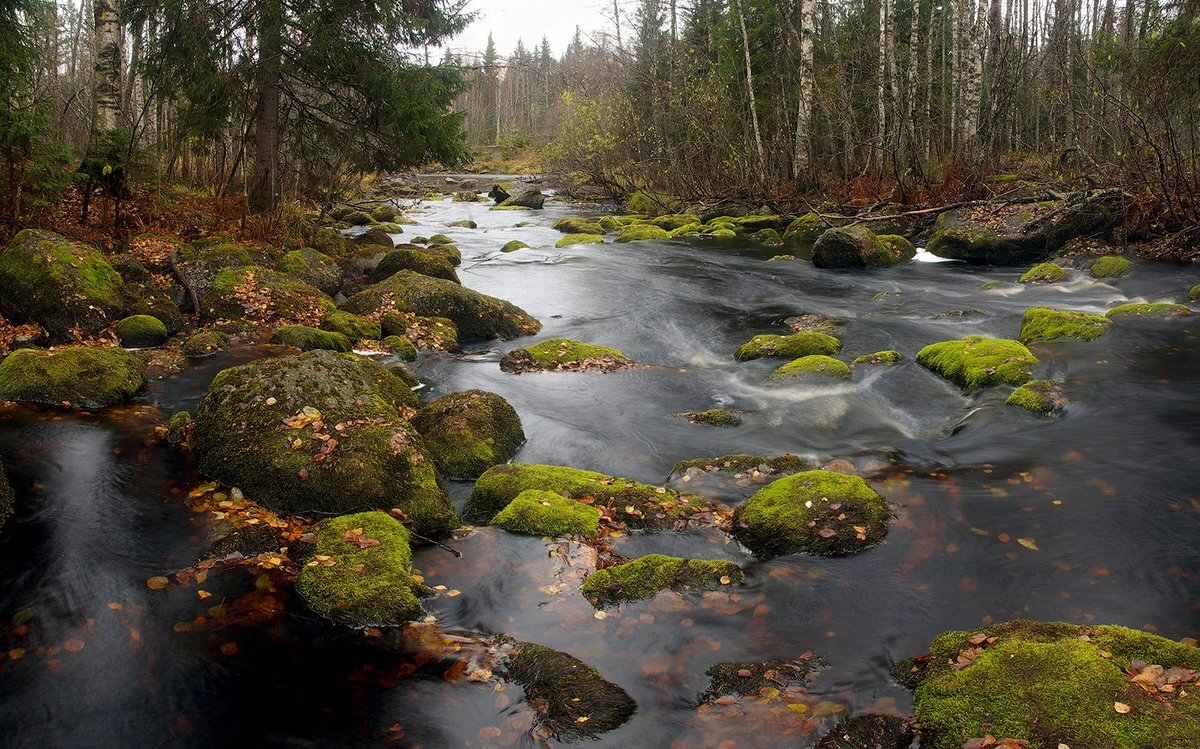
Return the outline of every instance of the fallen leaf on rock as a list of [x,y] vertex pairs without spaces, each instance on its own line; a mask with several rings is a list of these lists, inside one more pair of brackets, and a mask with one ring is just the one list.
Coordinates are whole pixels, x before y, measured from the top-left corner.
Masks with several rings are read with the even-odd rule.
[[1131,712],[1131,707],[1125,703],[1119,702],[1114,702],[1113,705],[1116,712],[1120,714],[1127,714]]

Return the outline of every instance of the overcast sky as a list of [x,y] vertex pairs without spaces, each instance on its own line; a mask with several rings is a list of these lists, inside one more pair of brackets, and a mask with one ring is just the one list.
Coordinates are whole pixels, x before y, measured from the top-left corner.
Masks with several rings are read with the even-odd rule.
[[519,39],[523,39],[527,48],[539,44],[543,35],[547,37],[555,54],[561,55],[572,37],[576,26],[581,26],[585,35],[607,25],[600,6],[611,7],[611,0],[472,0],[470,10],[477,11],[477,20],[447,45],[454,51],[483,51],[489,32],[493,33],[499,54],[507,56],[514,49]]

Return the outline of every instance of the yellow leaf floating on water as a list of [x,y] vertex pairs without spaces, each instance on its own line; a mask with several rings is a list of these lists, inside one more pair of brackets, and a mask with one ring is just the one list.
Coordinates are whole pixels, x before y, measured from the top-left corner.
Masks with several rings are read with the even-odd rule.
[[161,590],[166,588],[169,584],[168,578],[161,576],[156,576],[148,579],[146,582],[147,587],[151,590]]
[[1017,540],[1020,545],[1026,548],[1038,552],[1039,548],[1036,544],[1033,539],[1025,538],[1018,538]]

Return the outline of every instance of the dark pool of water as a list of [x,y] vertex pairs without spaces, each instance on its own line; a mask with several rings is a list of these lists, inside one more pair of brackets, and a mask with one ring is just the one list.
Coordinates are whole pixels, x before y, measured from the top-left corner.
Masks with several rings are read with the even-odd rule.
[[[804,261],[766,262],[781,250],[736,241],[650,242],[556,251],[550,222],[572,211],[553,206],[541,214],[490,212],[482,205],[434,203],[405,234],[447,233],[461,241],[464,284],[518,304],[546,323],[541,338],[561,336],[608,345],[655,367],[611,374],[507,375],[498,370],[499,354],[530,341],[470,345],[464,356],[427,355],[414,367],[430,397],[474,387],[500,392],[517,408],[529,439],[518,461],[569,465],[661,484],[679,460],[743,453],[891,463],[874,486],[895,505],[896,518],[884,545],[850,558],[753,560],[715,531],[622,538],[616,551],[725,558],[746,566],[747,585],[734,591],[629,604],[599,620],[579,594],[578,550],[485,529],[453,541],[461,559],[435,547],[419,550],[414,563],[430,582],[462,593],[427,602],[437,624],[374,638],[330,631],[291,599],[286,588],[238,569],[215,569],[204,585],[152,591],[145,580],[196,564],[216,530],[182,499],[200,481],[188,459],[154,440],[154,429],[179,408],[194,408],[217,370],[268,351],[248,348],[196,364],[152,386],[136,403],[98,416],[0,408],[0,456],[18,490],[18,521],[5,531],[0,559],[0,745],[17,747],[168,747],[533,746],[530,709],[514,686],[503,693],[453,676],[476,633],[499,633],[561,649],[595,666],[638,701],[635,717],[595,746],[809,746],[840,710],[911,710],[911,696],[887,675],[891,661],[921,652],[938,632],[1017,618],[1122,624],[1177,638],[1200,635],[1199,562],[1200,318],[1122,322],[1099,341],[1038,344],[1039,376],[1062,380],[1070,403],[1065,417],[1045,420],[1005,406],[1002,389],[968,396],[912,363],[860,371],[844,385],[768,384],[773,362],[734,363],[731,353],[755,333],[784,332],[783,319],[808,312],[839,320],[847,358],[894,347],[910,358],[925,344],[972,334],[1015,338],[1024,308],[1041,305],[1099,312],[1125,300],[1178,301],[1200,277],[1195,270],[1143,265],[1127,280],[1101,284],[1075,271],[1067,284],[979,291],[985,280],[1015,281],[1021,271],[920,262],[868,273],[819,271]],[[697,710],[707,668],[717,662],[795,657],[809,650],[828,665],[813,684],[814,711],[802,716],[769,709]],[[744,426],[719,430],[690,424],[673,414],[716,407],[742,409]],[[505,255],[496,249],[512,238],[536,248]],[[443,224],[470,217],[480,230],[448,229]],[[461,506],[471,486],[450,487]]]

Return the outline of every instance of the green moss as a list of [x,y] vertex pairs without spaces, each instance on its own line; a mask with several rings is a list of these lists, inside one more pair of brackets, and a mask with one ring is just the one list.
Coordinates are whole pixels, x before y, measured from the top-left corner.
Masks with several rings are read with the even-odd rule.
[[443,234],[436,234],[428,239],[427,245],[452,245],[456,242],[450,237]]
[[147,381],[147,368],[140,358],[122,349],[105,349],[86,347],[67,347],[47,351],[24,349],[15,351],[0,361],[0,401],[14,401],[59,406],[63,405],[91,409],[104,408],[128,401],[144,387]]
[[684,418],[692,423],[718,427],[735,427],[742,424],[742,419],[740,412],[728,409],[715,409],[699,412],[686,412],[678,414],[679,417]]
[[618,218],[613,216],[604,216],[597,220],[597,224],[601,227],[603,234],[612,233],[617,231],[621,228],[621,224]]
[[198,358],[228,349],[232,341],[227,333],[211,330],[197,333],[188,338],[181,347],[185,356],[192,358]]
[[0,468],[0,528],[3,528],[4,525],[13,514],[15,502],[15,494],[9,482],[2,465]]
[[377,222],[383,223],[392,222],[397,217],[397,212],[395,208],[389,205],[380,205],[373,210],[370,215],[371,219]]
[[893,366],[902,362],[904,358],[899,352],[892,350],[886,350],[859,357],[853,360],[851,366],[868,365],[872,365]]
[[781,216],[772,214],[764,215],[751,215],[735,218],[733,224],[737,227],[745,231],[754,232],[767,229],[773,229],[778,230],[783,229],[786,222]]
[[629,601],[650,598],[664,590],[701,590],[721,587],[723,578],[731,582],[743,582],[744,574],[738,566],[730,562],[693,560],[651,554],[617,566],[598,570],[589,575],[582,588],[583,595],[597,607],[615,605]]
[[668,214],[645,220],[645,224],[656,226],[669,232],[672,232],[683,227],[688,226],[697,225],[701,223],[698,216],[691,214]]
[[1124,257],[1106,256],[1096,260],[1088,272],[1091,277],[1099,279],[1117,279],[1125,276],[1132,272],[1135,268],[1134,264]]
[[685,225],[669,231],[669,235],[673,238],[680,237],[698,236],[702,234],[711,227],[700,223],[694,223]]
[[466,339],[510,338],[533,334],[540,330],[541,324],[522,310],[507,302],[472,291],[452,282],[423,275],[409,271],[399,271],[386,279],[351,297],[342,304],[342,309],[355,314],[366,315],[408,312],[423,317],[442,317],[450,319],[456,326],[459,334]]
[[250,319],[266,322],[301,319],[315,315],[322,315],[334,309],[333,301],[318,289],[306,283],[289,278],[263,267],[251,266],[223,269],[216,276],[208,293],[201,302],[203,322]]
[[769,258],[767,262],[793,261],[799,259],[793,255],[786,254],[784,255],[777,255]]
[[366,512],[324,520],[312,527],[316,539],[312,555],[301,568],[296,581],[297,592],[314,612],[345,626],[356,627],[397,625],[423,616],[417,588],[410,571],[412,556],[409,533],[401,523],[384,512]]
[[464,510],[464,518],[471,522],[487,523],[520,493],[532,489],[551,491],[575,500],[592,499],[595,507],[604,509],[604,514],[636,528],[662,529],[670,527],[694,513],[708,509],[707,503],[695,498],[679,496],[667,490],[624,479],[567,467],[510,464],[495,466],[483,474],[477,482]]
[[843,228],[832,228],[822,233],[813,246],[813,264],[820,268],[866,268],[889,267],[903,261],[912,259],[915,255],[915,248],[905,239],[896,235],[877,235],[864,225],[860,224]]
[[390,313],[381,317],[381,328],[385,339],[396,336],[408,339],[422,348],[455,352],[460,350],[457,335],[457,328],[449,319],[437,317],[423,317]]
[[757,231],[752,234],[751,238],[756,241],[772,245],[778,245],[783,243],[782,235],[775,229],[769,228]]
[[618,243],[624,243],[636,241],[655,240],[663,240],[670,239],[670,235],[667,231],[656,226],[645,224],[632,224],[621,229],[615,241]]
[[533,346],[515,350],[505,355],[500,362],[500,368],[507,372],[576,370],[595,369],[611,369],[632,363],[616,349],[559,338],[547,340]]
[[351,226],[359,226],[368,225],[374,223],[374,219],[368,214],[362,211],[355,210],[346,214],[339,220]]
[[449,244],[439,244],[427,247],[424,251],[428,254],[445,259],[452,266],[456,267],[460,265],[462,259],[461,252],[455,245]]
[[1020,342],[1025,343],[1054,340],[1060,338],[1074,338],[1086,341],[1092,341],[1106,334],[1113,323],[1106,317],[1078,312],[1058,310],[1046,308],[1030,308],[1024,313],[1020,334]]
[[1049,415],[1060,413],[1063,409],[1064,400],[1062,396],[1061,389],[1056,383],[1049,381],[1031,381],[1016,389],[1007,399],[1005,404],[1022,408],[1039,415]]
[[743,473],[755,470],[765,473],[795,473],[811,469],[811,462],[796,455],[786,454],[781,456],[765,457],[746,455],[731,455],[714,458],[685,461],[676,464],[672,470],[672,474],[682,473],[694,468],[707,471],[721,471],[731,473]]
[[123,319],[116,326],[116,334],[123,347],[130,348],[150,348],[160,346],[167,341],[169,334],[167,329],[163,322],[156,318],[148,315],[135,315]]
[[739,361],[747,361],[767,357],[774,357],[794,359],[815,355],[831,356],[840,353],[843,344],[836,338],[821,332],[802,332],[784,336],[778,335],[759,335],[740,347],[733,357]]
[[503,245],[500,252],[508,253],[529,248],[529,245],[519,240],[512,240]]
[[412,362],[416,360],[418,356],[418,350],[414,343],[400,336],[389,336],[381,340],[384,349],[388,352],[407,362]]
[[780,479],[766,486],[735,511],[733,518],[733,535],[756,555],[769,556],[802,552],[827,556],[838,556],[856,553],[881,542],[888,532],[889,510],[886,502],[859,477],[817,470],[800,473]]
[[1004,286],[1005,282],[998,280],[994,280],[983,283],[980,288],[983,291],[987,291],[996,288]]
[[474,229],[478,228],[477,223],[472,220],[466,219],[447,224],[447,226],[459,228]]
[[281,259],[277,267],[280,272],[309,284],[327,294],[335,294],[341,286],[344,274],[342,269],[333,258],[311,247],[289,252]]
[[335,311],[328,314],[320,323],[320,329],[341,334],[351,341],[365,340],[381,340],[382,333],[380,324],[362,317],[341,311]]
[[708,687],[700,697],[700,701],[710,701],[726,695],[734,695],[742,697],[760,694],[760,689],[769,688],[805,687],[809,677],[819,669],[821,661],[812,657],[793,661],[775,660],[760,662],[740,662],[715,664],[705,672],[711,678]]
[[877,267],[887,267],[914,258],[916,254],[916,249],[908,239],[900,235],[886,234],[878,234],[876,238],[875,254],[870,265]]
[[1181,304],[1159,303],[1155,304],[1128,304],[1119,306],[1110,310],[1105,315],[1112,320],[1119,317],[1165,317],[1179,315],[1187,315],[1191,313],[1189,308]]
[[442,474],[450,478],[475,479],[492,466],[505,463],[515,456],[526,439],[519,416],[504,398],[496,394],[478,390],[470,390],[444,396],[425,407],[412,422],[422,437],[426,451]]
[[826,229],[828,225],[815,213],[811,212],[800,216],[791,222],[783,234],[786,239],[795,239],[803,241],[815,241]]
[[712,238],[725,239],[737,238],[737,234],[735,230],[724,228],[719,228],[706,232],[706,235]]
[[562,238],[556,242],[556,248],[563,248],[576,245],[589,244],[603,244],[604,240],[603,236],[596,234],[571,234]]
[[400,248],[390,252],[380,261],[373,274],[375,278],[384,279],[402,270],[408,270],[428,276],[442,279],[456,283],[460,283],[459,277],[448,259],[429,252],[415,249]]
[[592,235],[603,234],[604,230],[598,223],[592,222],[580,217],[563,218],[555,223],[551,227],[555,230],[565,234],[588,234]]
[[845,363],[827,356],[819,355],[811,355],[799,358],[779,368],[772,373],[771,379],[778,381],[815,377],[824,378],[848,378],[852,376],[851,370]]
[[1196,285],[1191,288],[1188,295],[1188,301],[1193,302],[1200,301],[1200,285]]
[[518,643],[508,662],[506,678],[522,687],[528,700],[537,707],[542,726],[549,729],[557,743],[593,739],[624,724],[636,711],[636,704],[622,688],[606,680],[593,668],[571,656],[542,646],[529,643]]
[[378,223],[373,228],[388,234],[400,234],[404,232],[403,227],[399,224],[392,222],[388,222],[386,223]]
[[917,363],[958,385],[967,393],[996,384],[1020,385],[1032,379],[1032,371],[1039,361],[1024,345],[1016,341],[971,336],[959,341],[946,341],[925,347],[917,355]]
[[598,535],[600,514],[597,509],[549,491],[527,490],[516,497],[491,520],[490,524],[512,532],[540,536],[560,537],[569,535],[591,537]]
[[193,420],[189,411],[179,411],[170,418],[167,425],[167,440],[169,444],[176,445],[184,444],[189,440]]
[[1043,263],[1036,266],[1020,277],[1019,282],[1025,284],[1046,284],[1062,282],[1068,280],[1069,276],[1061,267],[1053,263]]
[[275,332],[271,339],[274,344],[293,347],[302,351],[319,350],[326,350],[340,352],[350,352],[353,348],[353,343],[351,339],[340,333],[317,329],[305,326],[295,325],[284,327]]

